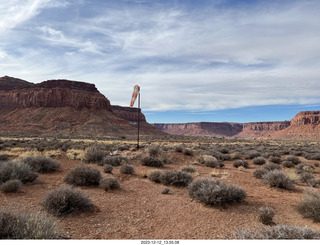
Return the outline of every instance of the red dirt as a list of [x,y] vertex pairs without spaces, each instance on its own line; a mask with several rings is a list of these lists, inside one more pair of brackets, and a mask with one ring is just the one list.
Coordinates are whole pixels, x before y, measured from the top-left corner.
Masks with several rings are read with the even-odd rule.
[[[199,174],[193,178],[209,177],[213,171],[216,176],[211,178],[223,179],[228,183],[233,183],[246,190],[248,196],[243,203],[221,207],[206,206],[193,200],[189,197],[187,188],[177,187],[170,187],[170,194],[161,194],[164,185],[154,183],[143,177],[145,173],[158,169],[141,166],[138,159],[130,161],[135,168],[135,175],[124,175],[119,173],[119,167],[114,167],[114,175],[103,173],[103,167],[92,165],[100,170],[103,176],[113,176],[118,178],[121,188],[117,190],[105,191],[97,187],[81,187],[82,191],[90,198],[97,207],[94,213],[75,216],[68,216],[61,218],[59,225],[61,232],[72,239],[204,239],[225,239],[233,235],[234,230],[260,225],[258,218],[258,209],[263,206],[273,207],[275,214],[274,222],[291,225],[307,226],[316,230],[320,230],[320,225],[302,217],[296,210],[297,205],[303,196],[303,191],[309,187],[300,183],[293,191],[270,188],[253,176],[252,172],[261,166],[254,165],[249,161],[250,168],[241,171],[232,166],[233,161],[225,161],[224,169],[214,169],[198,165],[193,165]],[[49,189],[55,188],[64,183],[63,179],[68,171],[80,164],[79,160],[69,160],[64,156],[57,158],[62,167],[59,172],[50,174],[40,174],[36,183],[24,186],[22,192],[9,194],[0,193],[0,208],[28,212],[41,210],[40,204]],[[178,169],[195,162],[195,157],[173,152],[169,154],[174,163],[166,166],[160,170]],[[320,168],[316,167],[315,176],[320,178]],[[130,155],[140,154],[140,152],[126,152]]]

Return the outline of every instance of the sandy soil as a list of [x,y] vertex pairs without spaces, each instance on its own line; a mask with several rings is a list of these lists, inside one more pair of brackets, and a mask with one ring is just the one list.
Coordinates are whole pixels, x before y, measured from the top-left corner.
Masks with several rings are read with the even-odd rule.
[[[320,225],[302,217],[296,210],[297,205],[303,196],[303,190],[310,188],[303,184],[297,185],[295,190],[284,190],[267,187],[261,180],[254,178],[252,172],[261,166],[253,165],[249,159],[249,169],[238,170],[232,166],[233,161],[225,161],[224,169],[214,169],[194,164],[193,166],[197,171],[193,178],[206,177],[223,179],[228,183],[233,183],[246,190],[248,196],[243,203],[221,207],[215,207],[207,206],[192,200],[189,196],[187,187],[170,187],[170,194],[161,194],[164,185],[154,183],[143,176],[156,168],[141,166],[139,160],[132,160],[131,164],[135,167],[135,175],[124,175],[119,172],[120,167],[114,167],[113,174],[107,174],[103,172],[103,167],[91,165],[101,170],[102,175],[117,177],[121,187],[117,190],[105,191],[97,187],[81,187],[82,191],[91,199],[96,206],[96,211],[90,214],[83,214],[76,216],[67,216],[60,219],[59,226],[62,232],[71,239],[217,239],[225,239],[233,235],[234,230],[260,225],[258,218],[258,209],[263,206],[268,206],[273,208],[276,214],[274,219],[275,223],[279,223],[291,225],[307,226],[320,231]],[[23,190],[19,193],[5,194],[0,192],[0,208],[30,212],[41,210],[40,204],[49,189],[57,187],[64,183],[63,179],[68,171],[80,164],[80,160],[68,160],[65,155],[55,159],[60,162],[62,167],[59,172],[50,174],[40,174],[36,183],[24,186]],[[178,169],[195,162],[195,156],[186,156],[181,153],[168,153],[174,163],[166,166],[161,170]],[[315,177],[320,177],[320,168],[318,167],[315,172]],[[139,152],[126,152],[129,156],[141,153]]]

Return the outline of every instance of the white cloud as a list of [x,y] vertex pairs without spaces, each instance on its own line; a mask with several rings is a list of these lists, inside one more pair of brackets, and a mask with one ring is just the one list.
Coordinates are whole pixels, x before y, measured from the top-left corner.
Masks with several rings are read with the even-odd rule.
[[[5,40],[0,42],[0,58],[5,57],[7,64],[0,63],[0,70],[18,77],[35,82],[55,78],[64,78],[95,83],[99,90],[107,96],[113,104],[128,105],[134,84],[139,82],[142,92],[142,105],[145,110],[171,110],[180,109],[206,111],[255,105],[296,104],[313,104],[320,103],[319,91],[320,67],[320,17],[317,11],[320,6],[319,1],[296,1],[279,3],[278,1],[258,2],[241,9],[230,6],[221,9],[216,5],[202,7],[193,9],[184,5],[166,4],[144,1],[128,7],[125,1],[110,4],[103,1],[98,4],[89,5],[85,2],[65,5],[63,1],[10,1],[11,10],[7,13],[0,6],[0,15],[4,14],[4,18],[0,23],[0,32],[11,28],[16,40],[7,35]],[[36,22],[41,10],[52,8],[53,12],[57,7],[64,8],[64,12],[56,19],[41,17],[42,22]],[[25,28],[13,30],[13,26],[22,25],[26,20],[30,20]],[[11,47],[12,43],[19,47]],[[22,18],[22,12],[27,14]]]

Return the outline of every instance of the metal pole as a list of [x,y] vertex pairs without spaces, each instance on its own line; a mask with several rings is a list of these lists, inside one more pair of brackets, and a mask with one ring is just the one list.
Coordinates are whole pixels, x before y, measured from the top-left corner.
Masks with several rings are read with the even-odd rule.
[[139,91],[138,98],[138,130],[137,145],[137,149],[139,149],[139,140],[140,126],[140,93]]

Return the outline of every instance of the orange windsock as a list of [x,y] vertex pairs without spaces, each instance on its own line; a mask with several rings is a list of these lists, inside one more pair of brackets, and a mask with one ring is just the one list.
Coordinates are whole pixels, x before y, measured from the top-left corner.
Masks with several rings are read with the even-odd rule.
[[137,84],[136,86],[135,84],[134,89],[131,100],[130,107],[134,107],[133,106],[138,95],[140,91],[140,88]]

